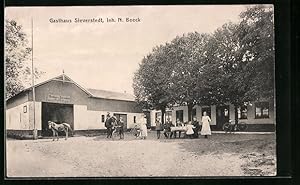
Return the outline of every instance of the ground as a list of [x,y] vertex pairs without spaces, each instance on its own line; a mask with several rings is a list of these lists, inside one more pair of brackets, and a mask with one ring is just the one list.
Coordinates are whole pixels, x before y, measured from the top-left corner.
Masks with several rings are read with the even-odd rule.
[[89,177],[126,176],[239,176],[243,175],[250,176],[265,176],[276,175],[276,167],[275,134],[258,135],[250,134],[215,134],[207,139],[203,138],[197,139],[166,139],[162,138],[158,141],[155,137],[155,132],[150,132],[147,140],[139,140],[128,134],[125,135],[125,140],[112,140],[106,139],[104,135],[87,137],[85,136],[72,137],[67,140],[60,138],[58,142],[51,139],[27,140],[14,140],[10,139],[6,141],[7,161],[7,177]]

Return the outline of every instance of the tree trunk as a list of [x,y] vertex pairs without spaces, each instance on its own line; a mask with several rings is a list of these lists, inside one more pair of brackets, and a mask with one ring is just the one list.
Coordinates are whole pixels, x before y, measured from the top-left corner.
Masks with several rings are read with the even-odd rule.
[[161,114],[162,112],[161,117],[161,122],[163,125],[165,120],[164,119],[165,112],[166,110],[165,109],[167,108],[163,107],[161,109]]
[[235,115],[235,124],[238,124],[238,105],[234,105]]
[[192,103],[188,103],[188,121],[192,121],[192,113],[193,107],[194,105]]

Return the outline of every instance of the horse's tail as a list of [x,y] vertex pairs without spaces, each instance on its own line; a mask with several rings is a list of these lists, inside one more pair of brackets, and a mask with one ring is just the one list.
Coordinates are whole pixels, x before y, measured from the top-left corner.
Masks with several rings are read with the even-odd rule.
[[69,129],[72,134],[73,136],[73,131],[71,127],[68,123],[61,123],[66,127],[68,127],[68,131]]

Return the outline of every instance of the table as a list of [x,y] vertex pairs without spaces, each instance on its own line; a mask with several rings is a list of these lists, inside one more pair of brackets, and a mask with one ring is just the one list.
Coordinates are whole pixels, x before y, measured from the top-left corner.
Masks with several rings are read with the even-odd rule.
[[171,129],[171,133],[175,133],[174,134],[175,139],[176,137],[177,132],[179,132],[179,139],[180,137],[181,132],[186,132],[186,127],[182,126],[183,127],[170,127]]

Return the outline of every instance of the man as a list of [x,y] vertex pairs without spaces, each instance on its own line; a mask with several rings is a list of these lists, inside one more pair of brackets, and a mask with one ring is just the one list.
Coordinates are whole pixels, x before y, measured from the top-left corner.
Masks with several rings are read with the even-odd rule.
[[199,122],[198,122],[196,117],[193,117],[193,120],[192,125],[196,128],[193,128],[194,134],[193,133],[193,138],[199,138],[199,133],[198,133],[200,129],[200,125]]
[[105,127],[107,128],[107,138],[111,138],[112,136],[112,130],[114,119],[114,118],[110,116],[110,113],[108,113],[107,116],[105,123]]
[[[184,124],[180,121],[181,120],[177,118],[176,122],[176,126],[179,127],[184,127]],[[181,132],[183,131],[180,130],[178,131],[179,135],[179,139],[181,136]],[[176,139],[177,135],[176,130],[174,133],[174,136]]]
[[167,138],[171,138],[173,136],[173,132],[171,132],[171,127],[173,127],[174,126],[170,120],[170,118],[168,118],[166,124],[165,122],[164,131],[164,136]]
[[119,131],[120,139],[124,139],[124,122],[122,117],[121,116],[118,123]]

